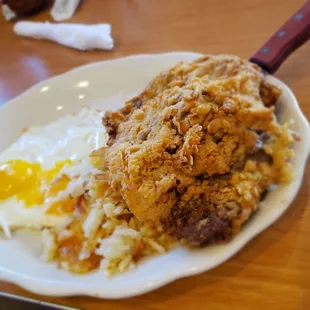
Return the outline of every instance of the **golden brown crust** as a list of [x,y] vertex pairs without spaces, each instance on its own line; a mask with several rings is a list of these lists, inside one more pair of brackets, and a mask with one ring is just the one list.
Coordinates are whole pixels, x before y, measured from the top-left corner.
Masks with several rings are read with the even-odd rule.
[[[132,212],[141,220],[146,221],[153,225],[164,223],[170,232],[180,238],[185,238],[192,244],[204,244],[216,239],[223,239],[240,229],[241,225],[257,207],[261,195],[270,184],[289,180],[290,172],[287,161],[291,154],[289,150],[292,138],[288,129],[279,125],[274,115],[274,104],[281,92],[278,88],[266,82],[263,74],[258,67],[235,56],[222,55],[216,56],[208,55],[191,63],[182,63],[159,75],[150,83],[142,94],[128,102],[120,112],[106,113],[104,122],[110,134],[109,146],[104,153],[103,169],[108,171],[107,175],[110,186],[120,192]],[[186,230],[199,236],[199,230],[210,237],[201,237],[197,238],[186,236]],[[173,216],[174,212],[181,215],[182,220]],[[225,233],[217,231],[225,228]]]

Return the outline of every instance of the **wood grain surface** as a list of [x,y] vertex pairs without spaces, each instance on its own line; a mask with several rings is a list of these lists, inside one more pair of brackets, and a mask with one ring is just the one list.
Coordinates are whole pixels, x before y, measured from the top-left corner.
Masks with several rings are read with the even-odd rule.
[[[69,22],[91,23],[106,22],[111,23],[116,45],[113,51],[80,52],[51,43],[17,37],[13,32],[12,24],[0,17],[0,104],[5,103],[39,81],[87,63],[139,53],[153,53],[171,51],[193,51],[205,53],[232,53],[248,59],[281,24],[299,8],[304,0],[135,0],[85,0],[77,13]],[[116,301],[100,300],[86,297],[50,298],[33,295],[13,285],[0,282],[0,290],[31,296],[86,309],[231,309],[282,309],[310,310],[310,201],[309,197],[310,167],[308,163],[301,190],[289,209],[280,220],[253,240],[233,258],[219,267],[200,275],[179,280],[153,292],[139,297]],[[283,65],[276,75],[290,86],[294,92],[306,116],[310,119],[310,42],[294,53]],[[51,20],[49,12],[45,11],[30,19],[41,21]]]

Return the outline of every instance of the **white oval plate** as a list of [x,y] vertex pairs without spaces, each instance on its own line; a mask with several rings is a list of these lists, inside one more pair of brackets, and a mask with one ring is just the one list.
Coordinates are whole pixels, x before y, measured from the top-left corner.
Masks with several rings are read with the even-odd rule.
[[[230,258],[250,240],[278,219],[288,207],[296,195],[300,187],[306,162],[308,157],[310,145],[308,122],[302,113],[293,94],[287,86],[274,77],[269,77],[270,81],[282,88],[283,92],[279,104],[279,118],[281,123],[288,121],[292,118],[296,121],[291,127],[301,135],[301,142],[295,143],[294,148],[296,155],[292,161],[293,171],[297,174],[294,180],[289,186],[282,186],[268,194],[260,209],[231,242],[223,245],[210,246],[199,250],[190,250],[180,247],[166,254],[149,259],[138,265],[136,270],[124,274],[111,279],[105,278],[102,271],[80,276],[72,275],[63,270],[59,270],[56,265],[42,262],[39,257],[39,247],[35,237],[30,237],[26,234],[17,233],[12,240],[6,240],[0,237],[0,279],[10,281],[38,294],[60,296],[75,295],[79,294],[105,298],[122,298],[141,294],[155,289],[179,278],[200,273],[215,267]],[[202,55],[194,53],[174,53],[151,55],[139,55],[108,61],[96,63],[81,67],[54,78],[42,82],[0,108],[0,129],[1,135],[0,150],[4,149],[19,136],[23,128],[34,125],[42,125],[68,113],[76,111],[83,105],[87,103],[93,103],[101,105],[105,109],[115,109],[123,104],[123,99],[142,90],[151,79],[160,71],[168,68],[183,60],[188,62]]]

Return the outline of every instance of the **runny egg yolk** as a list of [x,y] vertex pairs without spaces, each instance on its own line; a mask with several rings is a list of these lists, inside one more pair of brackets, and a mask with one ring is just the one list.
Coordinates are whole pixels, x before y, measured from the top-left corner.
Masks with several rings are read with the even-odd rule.
[[[40,163],[32,163],[22,160],[10,160],[0,166],[0,200],[5,200],[14,196],[16,196],[16,200],[22,200],[27,208],[32,206],[44,204],[45,198],[55,196],[61,191],[65,190],[70,180],[69,176],[62,175],[58,178],[61,169],[66,165],[70,165],[73,163],[69,160],[57,162],[53,168],[48,170],[43,170]],[[54,213],[53,210],[55,210],[55,213],[59,214],[61,210],[67,213],[72,210],[72,206],[73,202],[68,198],[61,202],[53,203],[57,205],[57,209],[53,204],[48,208],[48,213]]]

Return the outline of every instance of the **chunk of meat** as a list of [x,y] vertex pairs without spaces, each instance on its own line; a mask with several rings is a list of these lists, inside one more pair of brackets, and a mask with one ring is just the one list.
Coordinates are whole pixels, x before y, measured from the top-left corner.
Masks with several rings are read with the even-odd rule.
[[174,234],[178,239],[185,239],[190,245],[195,246],[203,246],[216,241],[222,241],[228,238],[231,234],[229,228],[229,222],[226,220],[224,220],[213,214],[205,218],[201,219],[195,223],[187,225],[181,228],[178,228]]

